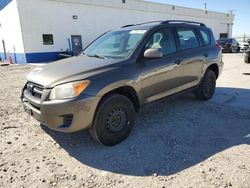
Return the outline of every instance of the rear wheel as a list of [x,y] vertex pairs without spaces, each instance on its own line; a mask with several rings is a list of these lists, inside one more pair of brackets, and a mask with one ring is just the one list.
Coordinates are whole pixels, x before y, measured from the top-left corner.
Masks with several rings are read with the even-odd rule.
[[93,125],[90,130],[92,135],[96,140],[105,145],[110,146],[116,145],[122,141],[127,138],[133,127],[135,118],[135,109],[133,104],[130,99],[125,96],[117,94],[111,94],[103,99],[97,109],[94,120]]
[[245,54],[245,61],[244,59],[245,63],[250,63],[250,56],[247,54]]
[[195,93],[196,98],[203,100],[209,100],[213,95],[215,91],[216,85],[216,76],[214,72],[210,69],[208,69],[205,74],[196,92]]

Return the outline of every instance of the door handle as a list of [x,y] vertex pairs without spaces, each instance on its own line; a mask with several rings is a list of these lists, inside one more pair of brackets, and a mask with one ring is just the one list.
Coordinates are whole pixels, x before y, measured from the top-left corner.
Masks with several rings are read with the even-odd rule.
[[180,65],[181,64],[183,60],[177,60],[176,59],[175,64]]
[[208,57],[208,53],[205,53],[204,56],[205,57],[207,58]]

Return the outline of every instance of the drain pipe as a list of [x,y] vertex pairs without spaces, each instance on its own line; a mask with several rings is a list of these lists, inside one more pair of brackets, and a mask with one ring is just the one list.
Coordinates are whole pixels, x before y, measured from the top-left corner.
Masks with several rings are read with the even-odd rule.
[[72,51],[70,38],[68,38],[68,42],[69,48],[70,53],[72,54]]

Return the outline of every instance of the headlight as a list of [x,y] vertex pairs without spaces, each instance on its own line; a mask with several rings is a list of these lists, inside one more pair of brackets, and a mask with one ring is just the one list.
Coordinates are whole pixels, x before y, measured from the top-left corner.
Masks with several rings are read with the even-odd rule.
[[90,82],[91,81],[85,80],[83,81],[78,81],[64,84],[60,85],[57,86],[53,88],[50,94],[49,100],[55,100],[66,99],[73,98],[78,96],[86,89]]

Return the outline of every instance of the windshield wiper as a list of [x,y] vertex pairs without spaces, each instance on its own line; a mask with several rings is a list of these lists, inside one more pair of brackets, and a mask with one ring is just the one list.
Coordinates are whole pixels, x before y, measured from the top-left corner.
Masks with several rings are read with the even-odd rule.
[[96,54],[94,55],[86,55],[89,57],[93,57],[103,59],[109,59],[107,57],[103,56],[101,56]]

